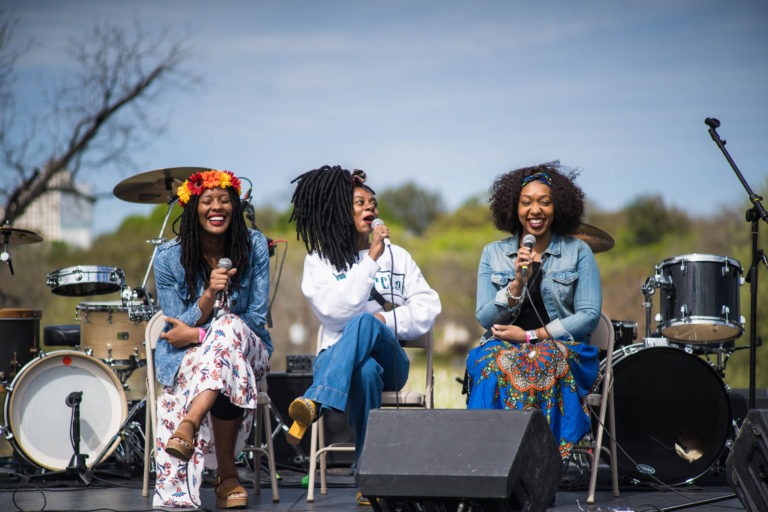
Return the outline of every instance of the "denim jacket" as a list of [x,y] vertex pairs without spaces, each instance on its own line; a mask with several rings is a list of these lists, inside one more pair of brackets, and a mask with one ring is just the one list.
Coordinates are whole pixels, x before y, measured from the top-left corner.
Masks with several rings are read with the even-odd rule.
[[[591,249],[582,241],[572,237],[559,235],[553,232],[548,246],[542,257],[541,271],[542,275],[540,290],[550,321],[546,328],[555,339],[588,343],[592,332],[597,327],[601,310],[601,282],[598,268]],[[518,234],[506,239],[490,243],[484,249],[479,266],[478,274],[476,319],[487,330],[482,339],[483,343],[493,337],[489,329],[495,324],[513,324],[519,315],[522,301],[510,308],[506,292],[510,282],[515,279],[515,263],[519,247]]]
[[[268,303],[269,277],[269,258],[267,242],[261,231],[249,230],[249,236],[251,241],[250,268],[248,275],[242,276],[238,286],[228,292],[230,312],[239,316],[260,339],[271,356],[273,349],[271,338],[265,327]],[[197,302],[204,290],[204,282],[200,280],[191,300],[187,301],[187,286],[185,280],[185,271],[180,262],[181,248],[180,242],[176,239],[160,246],[154,260],[154,272],[159,304],[165,316],[179,319],[190,326],[194,326],[202,315]],[[157,381],[166,386],[171,386],[188,347],[174,348],[164,339],[160,338],[157,342],[155,360]],[[210,320],[199,327],[206,328],[210,325]],[[170,325],[166,324],[164,331],[169,330]]]

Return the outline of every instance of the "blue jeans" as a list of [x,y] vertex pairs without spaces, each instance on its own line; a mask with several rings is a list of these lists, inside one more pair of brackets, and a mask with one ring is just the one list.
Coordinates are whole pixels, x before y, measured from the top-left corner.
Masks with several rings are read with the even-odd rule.
[[313,371],[313,383],[303,396],[320,403],[323,409],[331,408],[340,412],[347,411],[350,424],[355,432],[355,456],[358,460],[364,442],[369,409],[381,407],[381,391],[399,391],[406,383],[409,371],[408,357],[387,326],[371,314],[365,313],[354,317],[344,326],[341,338],[332,346],[320,352],[314,360]]

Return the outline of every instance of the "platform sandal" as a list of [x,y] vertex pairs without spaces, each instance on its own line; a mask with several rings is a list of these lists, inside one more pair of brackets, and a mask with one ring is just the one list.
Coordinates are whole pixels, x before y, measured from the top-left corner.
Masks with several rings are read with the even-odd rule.
[[193,436],[191,438],[180,432],[178,428],[171,436],[167,442],[165,450],[169,455],[186,462],[192,457],[195,449],[195,444],[194,439],[197,435],[199,427],[193,420],[187,419],[183,419],[179,425],[179,427],[185,423],[187,423],[191,425],[193,429]]
[[319,418],[319,404],[307,398],[299,397],[290,404],[288,414],[294,421],[286,435],[286,439],[289,444],[298,445],[311,424]]
[[[215,491],[217,502],[217,507],[222,509],[243,508],[247,506],[248,502],[248,498],[247,491],[240,485],[238,475],[235,473],[220,476],[217,480],[215,486]],[[231,496],[235,494],[243,494],[243,496]]]

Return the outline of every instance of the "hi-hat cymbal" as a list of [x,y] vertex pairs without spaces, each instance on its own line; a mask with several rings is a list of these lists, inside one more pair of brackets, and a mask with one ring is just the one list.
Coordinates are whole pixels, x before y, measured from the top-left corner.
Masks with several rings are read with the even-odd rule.
[[210,171],[212,168],[194,167],[177,167],[154,170],[142,173],[126,179],[119,183],[113,190],[113,194],[120,199],[131,202],[158,204],[171,202],[176,194],[176,190],[192,173]]
[[17,245],[30,244],[40,242],[44,239],[34,232],[22,229],[13,228],[5,226],[6,227],[0,227],[0,244],[7,242],[7,243]]
[[614,247],[615,241],[608,233],[594,226],[588,224],[582,223],[571,236],[583,240],[591,249],[593,253],[597,253],[607,251]]

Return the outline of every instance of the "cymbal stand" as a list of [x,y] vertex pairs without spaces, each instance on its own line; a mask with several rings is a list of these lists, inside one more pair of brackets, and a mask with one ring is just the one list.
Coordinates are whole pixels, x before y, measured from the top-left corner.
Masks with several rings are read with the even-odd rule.
[[746,191],[753,206],[746,213],[746,220],[751,223],[752,256],[751,263],[746,279],[750,284],[750,364],[749,387],[749,409],[755,408],[756,366],[757,331],[757,303],[758,281],[758,270],[762,252],[758,248],[758,237],[759,219],[768,223],[768,213],[761,203],[762,197],[753,192],[741,173],[725,147],[726,141],[721,139],[716,130],[720,125],[719,119],[711,118],[705,118],[705,124],[709,127],[708,132],[712,139],[720,149]]
[[163,236],[164,232],[174,204],[176,196],[172,194],[167,203],[168,205],[168,210],[165,217],[158,237],[147,241],[147,242],[152,244],[154,248],[150,261],[141,286],[144,289],[146,289],[146,284],[159,246],[167,240]]
[[0,255],[0,261],[5,262],[9,265],[11,275],[14,275],[14,273],[11,256],[8,250],[9,241],[11,233],[7,232],[4,234],[3,251]]

